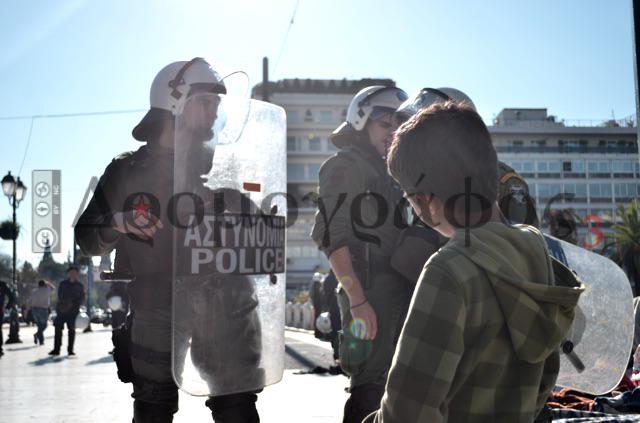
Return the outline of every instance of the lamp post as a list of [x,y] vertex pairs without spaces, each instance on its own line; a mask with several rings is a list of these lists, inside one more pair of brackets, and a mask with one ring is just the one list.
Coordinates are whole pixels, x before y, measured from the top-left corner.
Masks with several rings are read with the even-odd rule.
[[4,195],[8,197],[10,205],[12,206],[13,216],[12,238],[13,242],[13,258],[12,279],[15,298],[15,306],[11,312],[11,316],[9,336],[6,342],[8,344],[21,342],[19,335],[19,324],[17,308],[18,304],[18,290],[16,274],[16,244],[18,232],[17,228],[16,209],[20,203],[24,198],[27,189],[18,176],[16,180],[9,172],[1,181],[2,188]]

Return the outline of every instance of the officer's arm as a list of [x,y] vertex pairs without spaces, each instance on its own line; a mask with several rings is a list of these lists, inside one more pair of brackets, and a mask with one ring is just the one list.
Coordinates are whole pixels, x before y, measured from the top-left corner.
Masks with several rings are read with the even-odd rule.
[[83,252],[88,255],[105,255],[111,252],[122,235],[111,227],[111,220],[118,207],[122,207],[124,199],[120,194],[121,190],[119,174],[120,170],[116,158],[106,169],[99,181],[91,201],[80,217],[75,227],[76,241]]
[[337,278],[348,297],[351,305],[355,305],[363,303],[366,299],[360,282],[353,268],[349,247],[345,245],[334,251],[329,257],[329,261],[332,269]]
[[318,208],[315,217],[315,221],[311,236],[319,248],[329,258],[335,250],[347,245],[349,240],[353,238],[353,234],[351,214],[351,204],[357,195],[365,191],[364,184],[356,166],[352,161],[344,157],[338,155],[330,158],[322,165],[319,175],[319,185]]
[[[311,236],[318,246],[326,255],[337,278],[342,284],[350,299],[352,304],[358,304],[365,300],[362,289],[353,268],[351,254],[347,245],[349,240],[353,238],[351,211],[351,204],[357,195],[365,191],[364,184],[356,166],[352,161],[338,154],[326,161],[321,167],[319,177],[319,187],[318,210],[315,216],[315,221]],[[344,284],[345,280],[351,283]]]

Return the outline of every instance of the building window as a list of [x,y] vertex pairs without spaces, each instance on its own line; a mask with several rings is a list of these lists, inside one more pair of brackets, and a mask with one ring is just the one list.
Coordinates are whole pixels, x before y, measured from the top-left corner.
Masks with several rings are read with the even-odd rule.
[[610,173],[610,165],[608,161],[593,161],[589,160],[587,165],[589,173]]
[[537,164],[537,171],[540,173],[559,173],[561,169],[561,165],[560,161],[554,161],[538,161]]
[[546,172],[548,171],[548,167],[547,162],[537,162],[537,171],[540,172]]
[[319,137],[313,136],[309,138],[309,151],[315,151],[313,152],[321,151],[321,141]]
[[308,173],[308,179],[311,180],[317,180],[318,178],[320,168],[321,164],[309,164],[307,169]]
[[597,183],[595,184],[590,184],[589,187],[590,198],[608,199],[611,200],[612,193],[611,184],[607,183]]
[[633,173],[634,163],[631,161],[614,160],[613,162],[612,160],[612,171],[615,173]]
[[638,185],[635,183],[614,183],[614,192],[616,199],[626,199],[635,198],[638,194]]
[[523,161],[522,164],[522,172],[525,173],[534,173],[534,161]]
[[537,185],[538,197],[542,200],[547,200],[553,197],[561,192],[561,184],[555,184],[539,183]]
[[580,183],[564,183],[564,193],[569,194],[574,194],[575,198],[582,198],[586,199],[587,195],[587,189],[586,184]]
[[296,110],[287,110],[286,113],[287,117],[287,121],[290,123],[300,123],[301,119],[300,112]]
[[514,170],[519,173],[534,173],[534,162],[532,161],[524,160],[514,160],[510,162],[510,166],[513,167]]
[[571,160],[571,164],[572,172],[579,173],[584,173],[585,171],[585,164],[584,160]]
[[319,114],[319,119],[321,123],[332,123],[333,121],[333,113],[330,111],[320,111]]
[[295,137],[293,136],[287,136],[287,151],[297,151],[297,141]]
[[305,180],[305,167],[303,164],[289,163],[287,166],[287,179],[290,181],[300,181]]

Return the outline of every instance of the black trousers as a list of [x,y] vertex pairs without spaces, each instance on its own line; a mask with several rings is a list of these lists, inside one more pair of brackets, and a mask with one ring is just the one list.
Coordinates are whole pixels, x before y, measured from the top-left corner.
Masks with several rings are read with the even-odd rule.
[[[133,315],[131,356],[133,369],[135,375],[133,383],[134,413],[133,423],[172,423],[174,413],[178,411],[178,388],[173,379],[171,359],[172,337],[171,310],[159,308],[157,309],[136,309]],[[260,421],[256,405],[257,395],[255,391],[210,397],[204,404],[211,409],[213,421],[217,423],[259,423]],[[218,361],[225,364],[223,368],[231,372],[227,377],[239,379],[253,376],[250,371],[239,368],[232,358],[224,357]],[[236,357],[242,358],[242,352],[238,350]],[[193,355],[193,361],[198,362],[198,355]],[[225,375],[221,374],[219,380],[224,380]],[[192,345],[199,345],[192,339]]]
[[65,323],[68,330],[68,344],[67,348],[68,352],[73,352],[74,347],[75,335],[75,320],[78,313],[62,313],[58,314],[54,320],[55,333],[54,340],[54,350],[59,352],[62,344],[62,334]]

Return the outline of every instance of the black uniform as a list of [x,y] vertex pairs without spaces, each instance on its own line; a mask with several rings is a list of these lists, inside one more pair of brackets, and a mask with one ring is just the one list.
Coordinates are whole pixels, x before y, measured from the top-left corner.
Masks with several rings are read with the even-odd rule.
[[[116,249],[115,272],[131,272],[136,278],[128,287],[132,316],[131,343],[130,350],[133,373],[134,422],[170,422],[178,407],[178,389],[173,379],[171,362],[172,334],[176,336],[176,366],[181,367],[187,348],[191,345],[191,360],[202,375],[215,375],[210,385],[248,377],[258,385],[264,377],[264,373],[249,371],[260,361],[261,341],[259,322],[256,309],[258,304],[251,284],[246,278],[238,277],[223,288],[221,279],[216,277],[192,278],[176,296],[176,306],[189,316],[189,326],[172,327],[173,226],[165,212],[173,191],[173,151],[151,142],[136,151],[120,155],[107,167],[87,208],[82,215],[75,229],[77,242],[85,253],[92,255],[104,255]],[[109,221],[113,213],[125,211],[140,193],[149,193],[158,200],[150,212],[161,220],[165,228],[157,231],[152,241],[144,241],[122,234],[112,229]],[[212,397],[206,402],[216,422],[254,423],[260,421],[254,404],[257,398],[256,393],[239,393],[230,395]],[[211,153],[203,150],[198,156],[201,161],[199,165],[194,161],[194,167],[186,170],[193,179],[193,187],[202,186],[200,175],[207,173],[212,161]],[[205,207],[210,211],[213,199],[204,197]],[[224,345],[211,339],[211,333],[215,333],[217,339],[225,339]],[[196,193],[202,197],[212,193]],[[142,200],[152,204],[151,198]]]
[[68,344],[67,349],[69,353],[73,353],[75,337],[75,321],[80,307],[83,303],[85,298],[84,287],[79,281],[71,282],[67,279],[60,282],[58,289],[58,300],[56,308],[56,316],[53,323],[55,328],[54,347],[54,351],[59,353],[62,343],[62,334],[65,323],[67,325],[68,333]]

